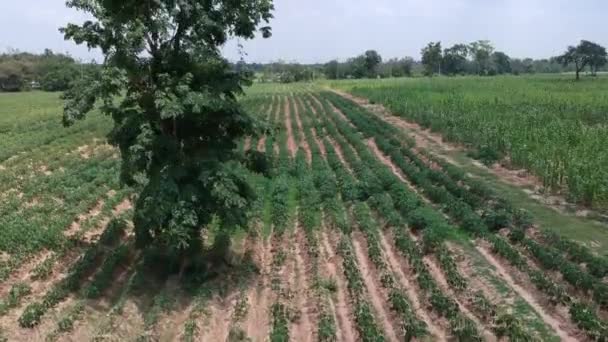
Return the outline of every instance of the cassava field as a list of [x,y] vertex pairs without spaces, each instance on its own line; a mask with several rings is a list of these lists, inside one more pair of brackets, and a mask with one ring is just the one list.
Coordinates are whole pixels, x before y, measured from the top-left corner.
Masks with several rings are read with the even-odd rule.
[[[208,265],[208,272],[184,283],[176,276],[160,276],[163,264],[151,265],[135,248],[131,222],[133,194],[119,185],[120,153],[104,141],[112,122],[98,113],[66,130],[60,123],[62,102],[56,94],[32,92],[0,95],[0,341],[580,341],[608,340],[608,258],[603,254],[608,244],[608,235],[602,210],[607,202],[606,83],[603,79],[576,85],[555,79],[513,77],[340,82],[309,85],[254,85],[243,100],[250,112],[269,125],[266,135],[247,138],[238,145],[260,173],[246,174],[259,196],[250,211],[250,227],[233,233],[228,265]],[[215,237],[213,225],[205,239],[212,254]],[[543,98],[543,91],[560,94]]]

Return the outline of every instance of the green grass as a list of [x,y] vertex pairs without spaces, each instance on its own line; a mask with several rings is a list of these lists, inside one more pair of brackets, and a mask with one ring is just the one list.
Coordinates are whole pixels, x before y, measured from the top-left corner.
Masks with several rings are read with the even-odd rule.
[[540,177],[548,188],[567,188],[569,197],[574,201],[602,208],[608,208],[608,149],[597,147],[608,145],[608,77],[586,78],[576,83],[568,76],[555,76],[531,76],[428,78],[329,82],[330,86],[342,89],[384,105],[395,113],[443,135],[447,140],[462,143],[478,150],[480,156],[488,160],[496,160],[508,155],[515,166],[528,169]]
[[535,222],[541,226],[555,231],[561,235],[580,242],[601,254],[606,254],[606,249],[608,246],[608,225],[592,219],[576,216],[575,214],[560,212],[547,206],[532,198],[525,192],[523,188],[503,182],[495,175],[475,165],[471,159],[461,152],[450,152],[449,156],[456,161],[462,169],[476,177],[483,179],[492,189],[518,207],[524,208],[532,214]]
[[504,297],[514,297],[514,303],[506,306],[511,308],[516,316],[524,319],[530,330],[536,333],[544,341],[559,341],[559,338],[553,334],[551,329],[544,323],[542,319],[526,301],[518,295],[506,284],[504,280],[496,275],[494,267],[488,263],[486,259],[475,249],[471,241],[461,241],[459,245],[467,257],[467,259],[472,261],[472,267],[475,273],[474,276],[478,276],[484,278],[487,283],[497,291],[497,293]]

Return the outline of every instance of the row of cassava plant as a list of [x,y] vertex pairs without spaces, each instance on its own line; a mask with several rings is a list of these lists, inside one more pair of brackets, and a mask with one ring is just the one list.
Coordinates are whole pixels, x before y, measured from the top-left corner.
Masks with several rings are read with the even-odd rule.
[[[401,146],[386,140],[382,135],[381,126],[367,125],[364,117],[372,114],[365,114],[362,109],[356,108],[350,104],[342,110],[350,118],[358,118],[359,128],[366,135],[373,138],[383,152],[391,158],[411,181],[434,203],[440,206],[445,213],[465,230],[474,236],[488,240],[492,245],[494,252],[500,255],[523,272],[529,275],[530,279],[540,290],[544,292],[553,300],[557,302],[570,303],[570,315],[574,322],[591,337],[605,336],[606,330],[603,323],[598,326],[594,321],[602,321],[597,318],[591,320],[579,313],[586,304],[574,299],[567,294],[563,287],[553,281],[544,273],[530,266],[522,255],[499,235],[492,233],[493,222],[485,220],[471,208],[469,204],[453,195],[444,187],[434,184],[424,171],[416,168],[413,164],[407,163],[400,152]],[[349,128],[348,124],[344,123],[339,127],[346,132]],[[345,100],[333,100],[340,106]],[[333,95],[326,95],[328,99]]]

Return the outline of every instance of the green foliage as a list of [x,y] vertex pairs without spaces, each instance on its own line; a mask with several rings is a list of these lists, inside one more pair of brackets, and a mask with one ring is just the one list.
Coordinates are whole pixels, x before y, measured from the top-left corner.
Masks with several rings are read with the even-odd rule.
[[[66,6],[89,13],[94,19],[82,25],[70,24],[61,29],[66,38],[90,48],[100,48],[105,57],[99,77],[79,81],[65,96],[64,124],[69,125],[82,118],[100,102],[102,113],[113,117],[114,127],[108,138],[120,149],[122,160],[121,181],[138,189],[139,195],[135,205],[134,220],[137,246],[143,248],[154,245],[175,260],[200,252],[202,247],[201,229],[209,224],[217,216],[226,230],[247,224],[246,209],[255,197],[238,163],[241,156],[236,149],[236,141],[242,136],[255,133],[257,124],[239,105],[236,95],[242,93],[242,86],[248,84],[247,73],[234,72],[218,50],[230,37],[253,38],[258,26],[272,17],[273,4],[268,0],[255,0],[244,2],[223,1],[206,3],[190,0],[175,4],[170,1],[158,1],[142,7],[139,1],[115,2],[70,0]],[[270,36],[270,28],[266,26],[260,28],[264,37]]]
[[72,57],[46,49],[41,55],[28,53],[12,52],[0,55],[0,91],[17,91],[31,88],[32,86],[40,88],[47,91],[62,91],[68,89],[71,83],[82,74],[92,72],[96,67],[92,65],[79,65]]
[[608,144],[604,116],[600,114],[606,111],[607,103],[603,96],[607,83],[603,79],[580,83],[574,86],[567,80],[556,77],[517,77],[490,78],[468,77],[454,79],[406,80],[342,83],[336,85],[346,88],[351,88],[354,95],[365,97],[384,106],[407,119],[441,134],[447,140],[464,144],[483,154],[478,156],[489,163],[508,155],[510,165],[516,168],[525,168],[540,177],[548,190],[566,189],[571,201],[601,207],[608,203],[608,192],[601,180],[608,178],[605,165],[606,151],[593,147]]
[[442,51],[441,42],[430,42],[427,46],[422,49],[421,52],[422,57],[421,61],[425,68],[425,74],[428,76],[432,76],[436,73],[441,73]]
[[271,309],[272,317],[272,330],[270,334],[270,342],[289,342],[289,328],[288,311],[287,307],[279,303],[274,303]]
[[598,68],[608,64],[608,55],[605,48],[598,44],[582,39],[578,46],[569,46],[564,54],[560,55],[556,59],[565,66],[573,63],[575,66],[576,79],[579,80],[579,73],[584,70],[585,67],[589,66],[594,76]]
[[11,309],[19,305],[23,297],[28,296],[31,292],[31,288],[28,284],[24,283],[18,283],[13,285],[10,290],[5,299],[0,300],[0,316],[5,315]]

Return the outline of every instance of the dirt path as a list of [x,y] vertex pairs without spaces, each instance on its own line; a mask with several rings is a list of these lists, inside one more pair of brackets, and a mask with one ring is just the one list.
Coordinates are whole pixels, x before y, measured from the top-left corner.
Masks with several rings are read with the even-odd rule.
[[337,333],[338,341],[356,341],[357,333],[355,328],[353,316],[354,312],[349,300],[346,292],[348,288],[344,279],[343,274],[340,270],[341,261],[336,253],[327,231],[324,229],[321,235],[321,244],[325,254],[324,259],[325,259],[324,266],[329,278],[336,280],[336,291],[334,309],[337,325]]
[[296,229],[294,256],[295,260],[295,284],[292,284],[292,288],[296,297],[297,307],[301,314],[295,325],[292,337],[297,341],[311,342],[316,340],[316,334],[317,326],[315,317],[317,309],[315,304],[316,302],[312,297],[312,287],[309,282],[307,267],[309,266],[304,255],[306,252],[302,250],[301,246],[305,244],[302,229],[299,225]]
[[362,278],[367,289],[368,296],[376,314],[376,318],[382,326],[388,340],[396,342],[399,341],[397,330],[394,325],[394,322],[391,318],[391,314],[386,310],[388,306],[380,289],[376,282],[378,279],[373,273],[372,267],[367,259],[367,255],[363,248],[359,238],[356,238],[356,233],[353,233],[353,237],[352,242],[354,251]]
[[556,319],[547,313],[545,309],[541,306],[534,296],[520,285],[516,283],[509,273],[486,247],[478,245],[475,247],[495,269],[502,279],[521,297],[536,311],[546,324],[552,328],[562,341],[576,341],[577,339],[565,330],[566,322],[561,322]]
[[292,128],[291,116],[292,114],[290,110],[289,102],[294,100],[291,98],[287,97],[284,103],[284,124],[286,128],[287,134],[287,147],[289,151],[292,158],[295,158],[298,149],[298,145],[295,141]]
[[423,306],[420,302],[420,296],[416,289],[409,281],[404,272],[403,267],[407,262],[404,260],[400,260],[400,258],[388,241],[393,241],[392,237],[388,239],[384,234],[379,234],[380,238],[380,242],[389,266],[392,270],[401,286],[405,291],[410,302],[417,316],[425,322],[431,335],[435,336],[439,340],[446,340],[446,335],[444,330],[434,323],[437,323],[430,318],[429,314],[424,310]]
[[265,241],[257,245],[256,254],[260,255],[261,270],[259,286],[255,286],[248,290],[247,297],[249,305],[249,310],[242,325],[246,335],[254,341],[262,341],[269,335],[270,327],[270,309],[272,292],[270,286],[270,281],[272,265],[272,254],[269,241]]

